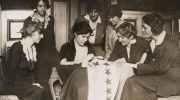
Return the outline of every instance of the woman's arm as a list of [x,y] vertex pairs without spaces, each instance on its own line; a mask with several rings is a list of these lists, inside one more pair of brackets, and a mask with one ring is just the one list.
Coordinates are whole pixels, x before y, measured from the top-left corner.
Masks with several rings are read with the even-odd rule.
[[106,54],[109,48],[108,41],[109,43],[109,38],[110,30],[108,26],[107,27],[105,33],[105,37],[106,35],[105,40],[105,50]]
[[79,64],[83,61],[67,61],[67,59],[65,58],[60,61],[60,65],[70,65]]
[[173,62],[174,60],[175,62],[177,55],[178,57],[179,50],[178,43],[177,39],[169,37],[171,38],[164,44],[165,46],[160,48],[164,49],[162,50],[161,50],[157,53],[161,53],[160,54],[156,56],[160,56],[159,57],[155,59],[153,58],[150,62],[149,64],[138,64],[137,68],[138,72],[138,73],[143,74],[154,74],[158,73],[159,74],[164,72],[171,67],[171,66]]

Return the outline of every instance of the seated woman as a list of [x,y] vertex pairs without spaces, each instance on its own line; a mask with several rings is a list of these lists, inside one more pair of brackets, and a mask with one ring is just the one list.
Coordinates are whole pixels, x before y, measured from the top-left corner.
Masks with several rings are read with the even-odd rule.
[[41,39],[42,37],[43,39],[42,30],[43,26],[36,22],[31,21],[25,25],[22,29],[21,31],[23,38],[21,41],[14,43],[10,49],[9,58],[9,63],[6,71],[1,78],[0,83],[0,94],[16,95],[20,100],[44,100],[44,92],[43,87],[39,86],[41,85],[37,83],[35,83],[33,72],[34,67],[34,63],[37,61],[36,56],[36,49],[34,45],[34,43],[39,43]]
[[146,55],[144,54],[148,48],[149,46],[149,42],[144,39],[141,37],[137,36],[137,31],[135,27],[130,23],[124,22],[124,23],[120,25],[117,29],[117,35],[119,39],[117,40],[114,48],[108,60],[109,61],[114,61],[119,62],[117,61],[121,58],[125,58],[126,62],[136,63],[141,62],[139,63],[143,63],[145,59],[141,59],[143,54],[144,57]]
[[[137,36],[137,31],[135,27],[130,23],[124,22],[124,23],[120,25],[117,29],[117,32],[116,32],[119,39],[117,40],[114,48],[108,60],[111,61],[115,61],[115,63],[119,64],[123,62],[128,62],[136,64],[137,63],[144,63],[146,55],[146,50],[147,50],[149,46],[149,42],[144,39],[141,37]],[[118,89],[118,93],[117,93],[119,97],[115,97],[120,99],[120,98],[124,84],[127,78],[135,74],[133,73],[137,74],[137,71],[132,69],[133,68],[121,68],[120,79],[120,83]]]
[[158,97],[167,97],[173,95],[179,95],[180,93],[180,63],[180,56],[178,39],[175,37],[167,33],[163,30],[164,21],[162,17],[159,15],[154,13],[152,14],[148,14],[146,15],[142,18],[143,22],[143,35],[145,39],[152,39],[151,44],[150,42],[150,47],[147,52],[148,63],[146,64],[141,64],[123,63],[122,66],[128,66],[137,69],[138,75],[135,75],[127,79],[127,80],[123,89],[123,94],[122,92],[121,100],[157,100]]
[[[59,56],[60,64],[61,65],[74,65],[74,67],[70,66],[62,66],[57,68],[58,71],[63,82],[64,83],[69,76],[77,65],[78,67],[80,63],[85,62],[82,65],[82,67],[86,67],[89,60],[93,58],[95,54],[95,53],[92,47],[89,42],[90,41],[87,41],[92,32],[92,30],[90,26],[87,22],[83,21],[80,22],[76,23],[75,23],[73,27],[73,34],[75,35],[73,39],[69,42],[68,42],[63,45],[62,45]],[[64,67],[66,68],[63,68]]]
[[[93,59],[93,58],[95,54],[93,49],[88,41],[88,37],[91,35],[92,31],[92,30],[88,23],[84,21],[80,21],[82,22],[75,23],[73,27],[73,33],[75,36],[75,38],[71,40],[71,41],[64,44],[61,48],[59,57],[60,63],[61,64],[57,67],[57,71],[64,85],[62,90],[60,96],[62,100],[75,100],[73,99],[79,100],[83,100],[84,97],[87,97],[87,95],[82,95],[82,93],[86,93],[87,92],[83,92],[87,90],[86,86],[87,84],[87,73],[85,74],[86,71],[82,71],[82,70],[86,70],[86,68],[81,68],[83,67],[87,67],[89,60]],[[80,70],[75,70],[78,69]],[[77,99],[78,98],[80,99]]]

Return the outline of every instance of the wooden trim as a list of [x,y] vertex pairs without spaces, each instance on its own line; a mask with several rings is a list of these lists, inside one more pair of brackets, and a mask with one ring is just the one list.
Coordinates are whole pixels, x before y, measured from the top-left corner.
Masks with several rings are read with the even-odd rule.
[[[14,33],[11,33],[12,28],[11,25],[11,24],[15,23],[13,24],[21,22],[20,23],[22,24],[22,28],[21,26],[19,30],[18,28],[19,31],[18,32],[22,29],[24,21],[24,19],[8,19],[7,22],[7,40],[9,41],[14,40],[18,40],[22,39],[22,35],[19,35],[21,36],[16,38],[14,37],[13,39],[12,34]],[[22,33],[18,33],[16,34],[20,34]],[[16,26],[16,28],[17,28],[17,27]]]

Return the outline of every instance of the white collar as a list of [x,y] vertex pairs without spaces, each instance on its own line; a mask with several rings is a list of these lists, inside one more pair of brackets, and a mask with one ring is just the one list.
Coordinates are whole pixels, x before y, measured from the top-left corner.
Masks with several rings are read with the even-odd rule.
[[28,37],[26,38],[24,38],[20,41],[23,47],[23,52],[24,52],[28,62],[29,60],[30,62],[30,58],[31,59],[36,62],[37,60],[36,55],[37,55],[35,46],[33,45],[31,46],[32,50],[32,54],[30,53],[28,52],[30,52],[29,47],[30,47],[30,43],[26,42],[30,39]]
[[162,44],[163,41],[165,37],[166,33],[165,31],[162,31],[158,38],[157,42],[156,40],[156,45],[158,45]]
[[[87,14],[83,17],[86,19],[90,22],[92,22],[92,20],[90,18],[89,14]],[[96,22],[97,23],[101,23],[101,17],[99,15],[98,18]]]
[[158,38],[156,42],[155,41],[153,38],[150,44],[152,52],[154,52],[156,45],[158,45],[162,44],[162,43],[164,40],[166,33],[165,31],[162,31]]
[[[166,33],[165,31],[162,31],[159,36],[155,44],[158,45],[162,44],[162,43],[164,40]],[[154,42],[155,42],[154,38],[151,42],[151,43]]]
[[[44,19],[45,17],[44,21],[45,19],[44,23],[45,23],[44,27],[46,30],[48,23],[49,25],[48,21],[50,21],[49,15],[46,13]],[[29,16],[33,19],[31,20],[34,21],[39,22],[39,19],[35,16],[35,12],[34,12]]]

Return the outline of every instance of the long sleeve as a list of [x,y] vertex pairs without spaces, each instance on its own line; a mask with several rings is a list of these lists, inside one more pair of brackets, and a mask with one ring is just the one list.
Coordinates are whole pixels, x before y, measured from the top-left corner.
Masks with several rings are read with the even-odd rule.
[[173,62],[174,61],[175,61],[179,51],[178,42],[175,38],[170,38],[165,44],[164,42],[164,47],[162,43],[162,46],[155,56],[158,56],[154,58],[153,57],[149,64],[138,64],[137,69],[139,74],[161,74],[168,70],[171,66]]
[[108,46],[109,41],[109,37],[110,31],[111,29],[107,26],[105,33],[106,38],[105,39],[105,50],[106,54],[109,48],[109,44]]
[[55,22],[53,17],[51,16],[49,16],[51,21],[52,21],[52,26],[53,24],[52,29],[52,35],[53,33],[52,37],[53,45],[57,46],[56,45],[55,38],[54,27],[54,23],[55,25],[54,21]]
[[66,46],[65,44],[63,45],[62,46],[60,50],[59,58],[59,62],[60,61],[65,58],[67,58],[67,56],[66,49],[67,51]]
[[20,52],[21,46],[17,43],[15,43],[15,45],[14,43],[10,49],[10,54],[9,52],[10,57],[9,58],[9,62],[8,71],[9,71],[11,76],[12,76],[14,80],[18,80],[21,81],[26,82],[26,79],[22,76],[20,75],[19,71],[19,67],[21,59],[21,50]]
[[119,41],[117,41],[113,50],[112,53],[111,53],[109,58],[108,61],[114,61],[120,58],[121,58],[119,54],[119,51],[120,49],[118,45]]

